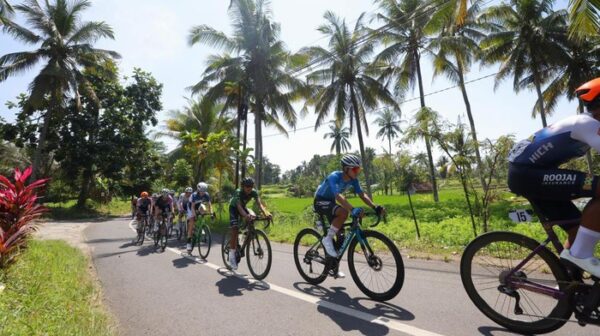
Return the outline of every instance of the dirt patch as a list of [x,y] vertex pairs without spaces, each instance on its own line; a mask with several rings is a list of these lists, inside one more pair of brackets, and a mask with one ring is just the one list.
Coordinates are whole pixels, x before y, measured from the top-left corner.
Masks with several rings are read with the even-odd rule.
[[90,255],[89,247],[85,242],[83,232],[91,222],[45,222],[40,224],[39,229],[34,235],[36,238],[44,240],[64,240],[69,244],[82,250],[86,255]]

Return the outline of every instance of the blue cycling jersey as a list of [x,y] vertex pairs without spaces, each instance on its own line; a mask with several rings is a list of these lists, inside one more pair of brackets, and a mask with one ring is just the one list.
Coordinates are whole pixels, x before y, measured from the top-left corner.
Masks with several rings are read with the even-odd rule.
[[537,132],[529,139],[524,140],[514,145],[509,154],[508,160],[513,163],[521,165],[526,165],[540,167],[556,167],[574,158],[583,156],[590,147],[600,152],[600,122],[587,113],[566,118]]
[[202,195],[198,194],[200,193],[196,191],[190,196],[190,200],[192,203],[203,202],[203,203],[210,202],[210,195],[206,192]]
[[315,197],[322,199],[335,200],[335,198],[339,193],[343,193],[349,186],[353,186],[354,192],[359,194],[363,192],[360,186],[358,179],[352,179],[348,181],[343,181],[343,172],[339,171],[336,171],[332,173],[320,184],[315,193]]

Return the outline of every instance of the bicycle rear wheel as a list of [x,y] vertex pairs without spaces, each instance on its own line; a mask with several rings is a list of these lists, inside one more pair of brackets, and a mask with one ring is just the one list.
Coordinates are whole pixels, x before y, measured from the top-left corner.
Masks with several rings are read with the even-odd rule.
[[327,278],[326,263],[325,264],[326,256],[325,251],[321,241],[321,236],[314,228],[305,228],[297,234],[294,244],[294,260],[298,271],[304,280],[313,285],[317,285],[321,283]]
[[266,234],[261,230],[255,230],[253,235],[246,248],[246,252],[247,264],[250,272],[256,280],[260,280],[264,279],[270,271],[272,259],[272,253],[270,243]]
[[202,225],[199,230],[196,236],[197,240],[196,239],[197,244],[198,252],[202,259],[206,259],[208,256],[210,251],[212,239],[210,229],[207,225]]
[[[221,251],[222,259],[223,263],[227,269],[232,270],[231,266],[229,262],[229,253],[235,253],[235,251],[230,251],[231,230],[230,232],[229,228],[224,235],[223,235],[221,247]],[[238,248],[241,246],[239,236],[238,234],[238,245],[237,243]]]
[[143,243],[145,238],[145,234],[147,223],[147,219],[146,221],[145,219],[140,222],[142,223],[138,223],[138,227],[140,226],[142,227],[137,229],[137,235],[138,233],[136,244],[139,245],[143,245]]
[[[556,330],[566,323],[572,312],[566,296],[561,300],[525,289],[516,287],[514,283],[526,281],[551,288],[565,289],[568,285],[569,277],[556,256],[545,247],[541,249],[508,280],[508,273],[541,245],[531,238],[511,232],[490,232],[475,239],[467,247],[462,256],[460,268],[463,285],[470,298],[478,309],[493,321],[513,331],[529,334],[547,333]],[[516,299],[521,299],[518,306]]]
[[161,251],[165,251],[167,245],[168,237],[168,232],[167,223],[163,222],[159,230],[160,242]]
[[349,246],[348,253],[348,263],[350,272],[354,281],[360,290],[366,295],[372,299],[378,301],[386,301],[395,297],[400,291],[403,285],[404,279],[404,265],[399,251],[392,241],[380,232],[367,230],[362,231],[363,241],[357,236],[355,236]]

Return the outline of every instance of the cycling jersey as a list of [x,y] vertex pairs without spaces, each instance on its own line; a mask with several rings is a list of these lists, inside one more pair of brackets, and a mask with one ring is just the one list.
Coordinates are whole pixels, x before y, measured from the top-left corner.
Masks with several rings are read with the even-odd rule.
[[185,196],[185,193],[181,193],[178,199],[177,205],[178,204],[180,210],[187,211],[190,203],[190,200],[191,194],[189,198]]
[[234,194],[230,201],[230,208],[236,208],[238,202],[241,202],[241,207],[245,208],[248,202],[252,199],[253,199],[257,200],[259,196],[257,191],[253,188],[249,195],[239,189],[237,189],[234,193]]
[[197,191],[190,196],[190,202],[194,204],[195,209],[198,210],[200,205],[200,203],[207,203],[211,201],[210,196],[206,191],[202,195]]
[[321,184],[317,189],[315,193],[315,198],[325,200],[335,200],[337,195],[344,192],[348,187],[352,186],[355,193],[359,194],[363,192],[360,186],[358,179],[351,179],[348,181],[344,181],[343,176],[343,172],[339,171],[335,171],[328,176]]
[[162,210],[170,208],[170,207],[173,203],[173,200],[170,195],[165,197],[161,196],[155,201],[155,206]]
[[151,204],[151,202],[150,198],[138,198],[136,204],[137,208],[142,212],[147,212]]
[[509,161],[518,165],[525,165],[543,167],[558,167],[559,165],[577,157],[583,156],[590,147],[600,152],[600,121],[596,120],[589,113],[584,113],[566,118],[535,133],[530,139],[524,140],[516,144],[509,153]]

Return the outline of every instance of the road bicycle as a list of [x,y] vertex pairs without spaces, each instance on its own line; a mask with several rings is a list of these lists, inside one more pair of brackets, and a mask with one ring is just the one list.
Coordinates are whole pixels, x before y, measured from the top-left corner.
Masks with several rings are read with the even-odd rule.
[[[351,221],[343,225],[342,237],[337,237],[335,244],[338,251],[338,257],[334,258],[327,255],[322,242],[323,234],[328,232],[326,227],[322,233],[312,228],[305,228],[298,233],[295,240],[293,250],[295,264],[302,278],[310,284],[317,285],[321,283],[330,275],[335,277],[338,272],[339,265],[345,252],[348,251],[347,260],[352,279],[361,291],[370,298],[377,301],[386,301],[395,297],[401,290],[404,280],[404,266],[401,255],[394,243],[382,233],[371,230],[361,230],[362,218],[352,217]],[[381,214],[369,214],[378,217],[370,227],[378,226],[382,218]],[[324,223],[324,217],[319,214],[319,223]]]
[[175,227],[176,233],[176,237],[178,241],[182,241],[181,240],[186,238],[187,236],[187,217],[185,213],[184,212],[183,216],[178,216],[178,222],[176,226]]
[[587,324],[600,325],[600,283],[597,277],[584,277],[581,269],[568,262],[561,262],[558,256],[563,249],[562,245],[553,228],[557,225],[579,225],[579,220],[548,221],[532,202],[533,207],[548,237],[541,243],[529,237],[514,232],[490,232],[477,237],[466,248],[461,259],[460,270],[463,285],[468,295],[477,308],[491,320],[512,331],[529,334],[536,334],[552,332],[563,326],[570,318],[573,312],[578,323],[583,326]]
[[[255,279],[260,280],[264,279],[268,274],[270,270],[272,261],[272,252],[270,243],[266,233],[262,230],[255,227],[255,223],[261,221],[265,222],[264,231],[273,223],[271,217],[257,217],[239,226],[238,242],[236,251],[235,251],[238,265],[245,255],[247,259],[247,264],[250,272]],[[222,258],[226,267],[231,271],[231,266],[229,262],[231,232],[229,229],[223,237],[222,244]]]
[[212,239],[211,232],[209,225],[205,223],[204,216],[211,216],[211,219],[215,219],[213,214],[205,213],[201,214],[197,213],[194,230],[192,238],[192,248],[197,247],[199,255],[202,259],[206,259],[208,256],[210,251]]
[[168,238],[167,229],[167,224],[169,219],[170,213],[165,211],[161,212],[161,218],[158,224],[153,233],[154,243],[155,247],[159,247],[163,253],[166,248]]
[[[149,228],[148,215],[147,213],[140,216],[140,222],[141,224],[138,223],[137,234],[136,245],[142,245],[144,241],[145,237],[146,230],[150,229]],[[142,226],[141,227],[141,228],[138,227]]]

